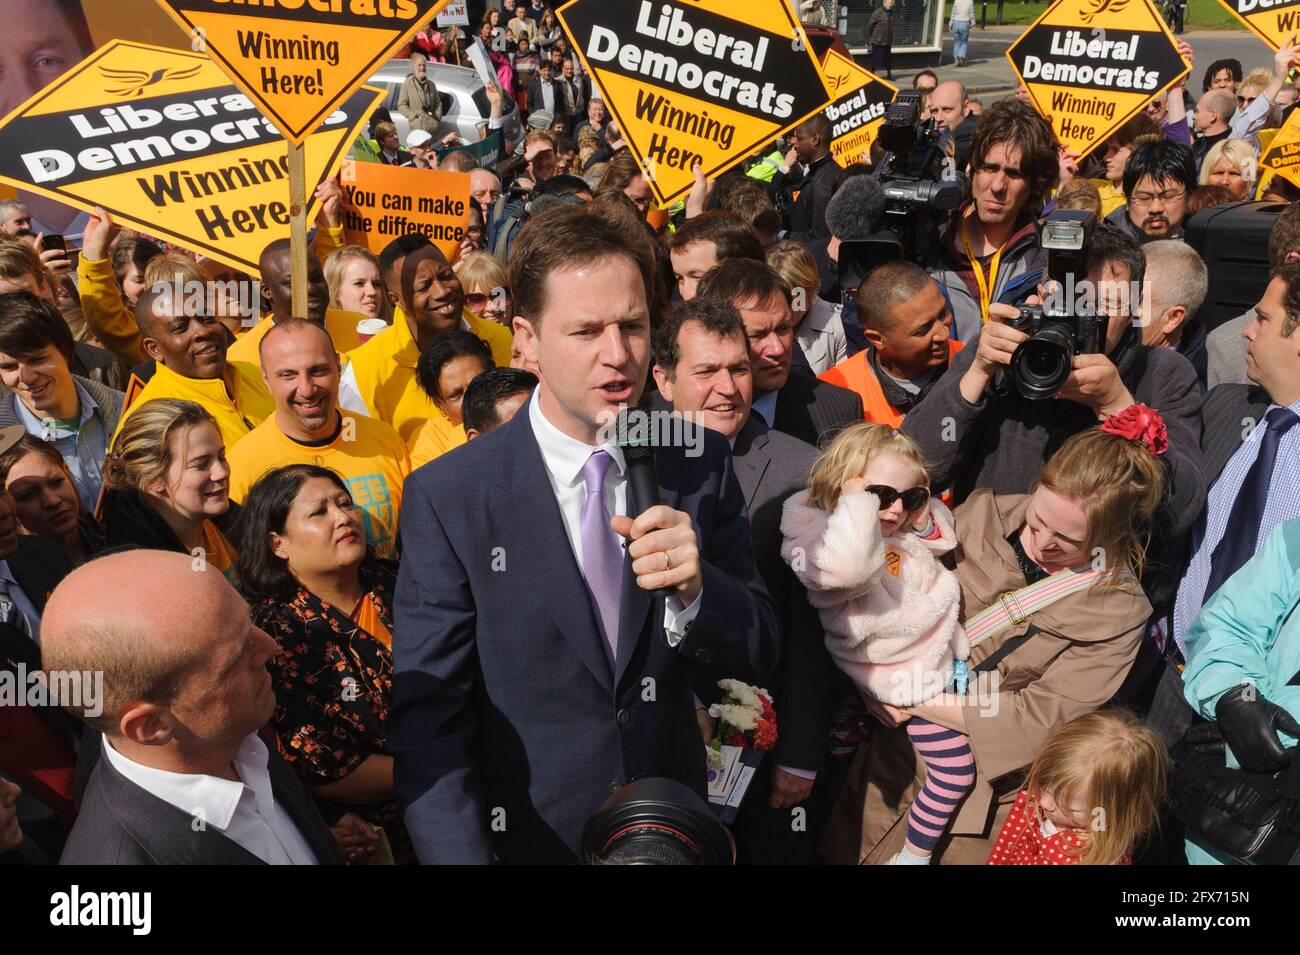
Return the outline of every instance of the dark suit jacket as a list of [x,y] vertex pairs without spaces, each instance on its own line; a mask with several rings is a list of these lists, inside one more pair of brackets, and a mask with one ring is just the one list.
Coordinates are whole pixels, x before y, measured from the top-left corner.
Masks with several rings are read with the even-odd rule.
[[[756,566],[775,604],[783,638],[781,662],[766,687],[772,693],[778,721],[778,742],[770,757],[774,765],[817,771],[823,767],[835,697],[836,668],[826,648],[820,617],[808,601],[807,592],[781,556],[781,521],[785,499],[807,486],[807,478],[818,451],[812,445],[768,428],[759,417],[752,414],[733,445],[734,468],[747,505]],[[702,701],[717,702],[720,696],[716,681],[731,675],[708,666],[700,668],[695,691]]]
[[[100,758],[95,763],[80,811],[59,863],[65,865],[261,865],[263,861],[211,826],[195,831],[193,816],[152,795],[120,774],[107,759]],[[268,766],[275,800],[291,818],[320,864],[342,864],[342,857],[330,831],[295,772],[278,756],[274,742],[267,742],[270,757]]]
[[[71,811],[66,800],[41,792],[25,772],[31,762],[48,767],[71,767],[80,746],[82,723],[58,706],[42,706],[33,709],[57,742],[32,753],[30,740],[18,759],[19,747],[7,744],[12,735],[22,732],[23,717],[30,716],[31,710],[0,706],[0,771],[23,787],[27,797],[19,803],[19,822],[27,836],[36,842],[48,857],[56,858],[62,847]],[[50,593],[72,568],[61,544],[51,539],[20,535],[16,552],[7,559],[20,588],[42,614]],[[18,665],[22,663],[28,675],[41,668],[40,650],[36,642],[11,625],[0,623],[0,671],[7,671],[16,678]]]
[[1266,391],[1256,384],[1221,384],[1209,392],[1202,409],[1203,428],[1202,443],[1203,464],[1208,486],[1212,486],[1229,460],[1242,444],[1250,431],[1243,422],[1248,419],[1254,423],[1262,420],[1272,400]]
[[419,468],[405,483],[400,523],[405,548],[395,597],[394,702],[389,728],[398,802],[422,862],[486,863],[495,855],[503,862],[573,862],[585,820],[625,783],[648,776],[671,777],[705,791],[704,753],[692,704],[692,664],[713,661],[741,680],[764,682],[780,656],[780,638],[772,604],[754,567],[744,506],[725,440],[705,429],[702,453],[689,457],[682,446],[657,450],[661,503],[690,514],[699,534],[704,583],[698,617],[675,649],[663,636],[663,602],[637,586],[626,560],[617,660],[612,674],[583,577],[570,546],[526,407],[510,423]]
[[845,427],[865,420],[861,398],[854,392],[822,381],[793,366],[788,381],[778,394],[773,429],[818,447]]
[[[535,76],[528,87],[528,111],[533,112],[546,108],[543,97],[543,84],[540,76]],[[554,98],[553,111],[556,116],[562,118],[565,114],[563,91],[560,84],[553,78],[550,82]]]

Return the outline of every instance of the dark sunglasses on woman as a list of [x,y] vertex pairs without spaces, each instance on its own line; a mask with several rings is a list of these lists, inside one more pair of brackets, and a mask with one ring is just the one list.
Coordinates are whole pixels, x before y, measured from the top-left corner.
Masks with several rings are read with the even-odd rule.
[[895,501],[901,499],[905,510],[910,513],[918,510],[926,504],[930,497],[930,489],[920,486],[911,488],[901,492],[892,487],[884,485],[872,485],[867,487],[866,491],[875,495],[879,498],[881,510],[885,510],[892,506]]

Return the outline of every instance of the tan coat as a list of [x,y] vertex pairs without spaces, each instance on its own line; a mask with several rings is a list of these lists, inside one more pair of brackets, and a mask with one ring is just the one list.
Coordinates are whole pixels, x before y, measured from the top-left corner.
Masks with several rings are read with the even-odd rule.
[[[998,679],[978,688],[972,679],[972,700],[964,713],[978,772],[975,786],[935,853],[945,863],[983,864],[1014,798],[1024,773],[1043,744],[1060,726],[1103,705],[1118,690],[1137,654],[1151,608],[1136,579],[1124,577],[1119,583],[1099,585],[1067,597],[985,640],[971,651],[972,667],[1033,626],[1038,632],[997,664]],[[856,755],[822,845],[823,856],[835,863],[884,862],[902,846],[910,802],[924,781],[925,767],[908,742],[905,727],[877,728]],[[957,510],[957,572],[963,596],[963,621],[996,602],[999,595],[1025,586],[1025,578],[1007,538],[1023,525],[1029,495],[1000,495],[980,489]]]
[[443,112],[442,102],[437,88],[431,79],[426,78],[425,83],[420,83],[412,73],[404,79],[396,106],[398,112],[409,120],[411,131],[420,130],[427,132],[436,138]]

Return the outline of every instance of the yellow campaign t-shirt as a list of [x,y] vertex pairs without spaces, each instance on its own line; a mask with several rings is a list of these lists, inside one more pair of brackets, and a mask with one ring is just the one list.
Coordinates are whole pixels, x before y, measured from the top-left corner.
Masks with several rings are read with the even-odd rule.
[[[372,338],[348,355],[357,389],[371,415],[392,425],[410,448],[414,445],[418,433],[426,421],[434,420],[447,433],[442,436],[442,444],[453,446],[452,426],[420,387],[416,378],[419,350],[403,312],[398,309],[392,326]],[[462,318],[473,333],[489,345],[495,366],[509,367],[512,331],[506,327],[474,315],[466,310]]]
[[272,415],[228,453],[231,499],[242,504],[252,485],[267,472],[290,464],[312,464],[333,470],[343,478],[362,513],[367,539],[378,558],[395,557],[395,544],[403,483],[411,469],[407,448],[392,427],[378,420],[343,410],[339,434],[327,445],[317,446],[300,443],[285,435]]
[[412,446],[410,454],[412,470],[467,442],[467,438],[463,426],[452,426],[449,420],[439,412],[435,415],[430,417],[420,429]]
[[123,410],[114,440],[132,413],[151,400],[166,398],[188,400],[203,406],[215,419],[227,452],[274,412],[274,403],[256,368],[243,363],[228,361],[223,379],[196,379],[182,376],[160,363],[151,378],[128,407]]
[[[325,326],[334,343],[336,352],[341,356],[359,347],[360,342],[356,326],[365,316],[360,314],[332,308],[326,311]],[[260,342],[274,325],[273,320],[268,314],[250,329],[239,335],[234,343],[228,347],[227,360],[244,362],[260,368]]]

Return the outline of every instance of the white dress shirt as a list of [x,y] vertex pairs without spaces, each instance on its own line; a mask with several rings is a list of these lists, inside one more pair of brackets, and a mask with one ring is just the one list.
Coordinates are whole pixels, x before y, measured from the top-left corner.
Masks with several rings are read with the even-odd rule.
[[141,765],[116,751],[108,739],[104,739],[103,755],[119,773],[152,795],[215,829],[264,862],[276,865],[314,865],[319,862],[290,816],[275,802],[268,766],[269,752],[256,733],[248,735],[236,755],[233,764],[241,783],[203,774],[180,774]]
[[[539,393],[535,390],[529,404],[529,419],[540,450],[547,475],[558,504],[567,538],[580,567],[582,563],[581,514],[586,498],[586,488],[582,473],[584,466],[596,448],[566,435],[548,421],[540,408]],[[601,446],[610,456],[615,464],[606,472],[604,487],[604,506],[610,515],[628,515],[628,482],[626,476],[626,463],[621,449],[616,445],[607,443]],[[703,592],[686,608],[676,596],[669,596],[665,601],[664,627],[669,645],[676,647],[697,615]]]

